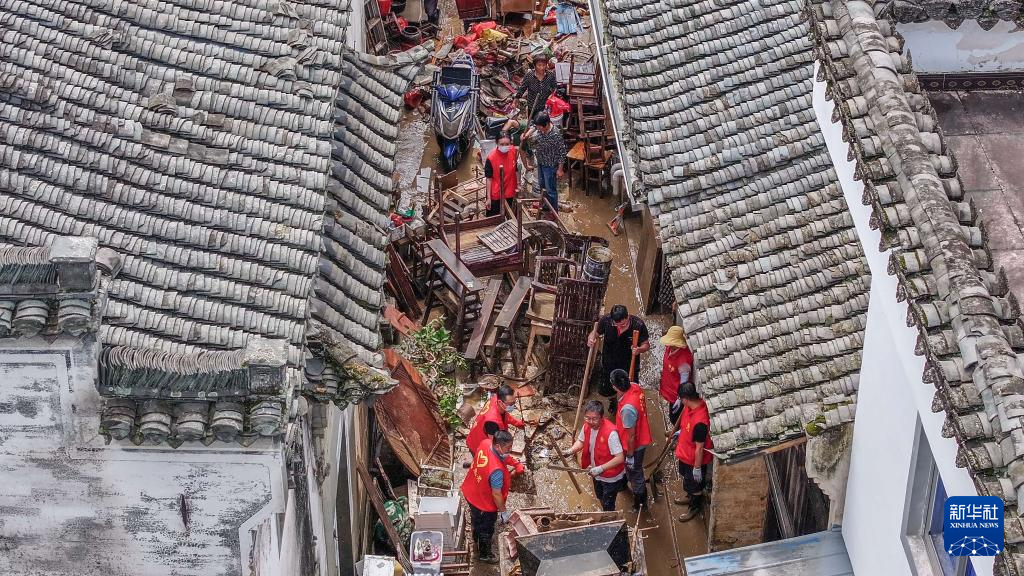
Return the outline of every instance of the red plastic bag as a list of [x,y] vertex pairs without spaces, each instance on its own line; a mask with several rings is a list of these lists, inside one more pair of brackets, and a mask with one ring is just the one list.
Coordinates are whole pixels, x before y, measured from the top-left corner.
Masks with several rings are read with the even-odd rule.
[[399,31],[404,30],[408,25],[408,21],[403,17],[399,16],[397,17],[396,18],[396,24],[399,30]]
[[478,34],[474,33],[470,33],[472,34],[467,34],[456,37],[453,41],[453,47],[458,48],[464,49],[472,43],[478,39]]
[[545,104],[550,117],[559,117],[571,110],[570,104],[553,93],[548,98]]
[[471,26],[470,31],[473,34],[477,37],[485,30],[497,28],[497,23],[492,20],[477,23]]

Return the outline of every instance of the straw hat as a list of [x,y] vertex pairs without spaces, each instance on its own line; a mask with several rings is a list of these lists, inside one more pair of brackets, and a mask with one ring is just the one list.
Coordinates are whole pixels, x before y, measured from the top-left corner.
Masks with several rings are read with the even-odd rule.
[[687,348],[686,338],[682,328],[678,326],[671,326],[668,330],[661,338],[660,341],[663,345],[680,348]]

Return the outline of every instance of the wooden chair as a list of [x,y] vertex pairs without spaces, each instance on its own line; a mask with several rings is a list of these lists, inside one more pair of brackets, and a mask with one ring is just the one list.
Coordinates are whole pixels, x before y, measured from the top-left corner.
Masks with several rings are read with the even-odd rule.
[[469,329],[481,316],[481,294],[486,286],[451,252],[449,247],[440,239],[433,239],[425,244],[429,254],[428,261],[427,294],[420,323],[424,326],[429,320],[429,315],[435,306],[442,305],[454,319],[453,336],[453,344],[461,350],[466,345],[470,335]]
[[525,376],[525,366],[529,364],[537,339],[542,337],[550,339],[554,322],[555,304],[558,283],[564,278],[578,278],[580,270],[580,264],[572,259],[554,256],[541,256],[536,259],[535,273],[532,285],[532,293],[529,306],[525,315],[530,324],[530,332],[527,345],[522,376]]

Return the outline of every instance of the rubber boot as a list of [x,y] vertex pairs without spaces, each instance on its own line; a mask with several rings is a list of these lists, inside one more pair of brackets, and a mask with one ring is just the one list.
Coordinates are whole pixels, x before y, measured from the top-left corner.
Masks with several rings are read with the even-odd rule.
[[489,564],[498,564],[499,560],[492,552],[491,540],[487,540],[481,539],[478,551],[479,555],[477,560]]

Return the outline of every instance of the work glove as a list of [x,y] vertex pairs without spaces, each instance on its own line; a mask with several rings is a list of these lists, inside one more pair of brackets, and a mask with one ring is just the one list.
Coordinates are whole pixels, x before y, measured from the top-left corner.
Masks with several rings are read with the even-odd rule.
[[634,456],[626,456],[625,459],[625,463],[627,467],[631,468],[635,467],[634,466],[635,461]]
[[698,484],[702,483],[703,477],[702,469],[699,467],[694,467],[692,470],[692,477],[694,482]]
[[681,399],[677,398],[673,404],[671,405],[672,410],[677,410],[679,407],[681,403]]
[[499,515],[499,519],[502,524],[507,524],[510,518],[510,512],[505,511],[503,512],[499,512],[498,517]]
[[601,467],[599,466],[591,466],[588,471],[591,476],[596,477],[600,476],[603,471]]

